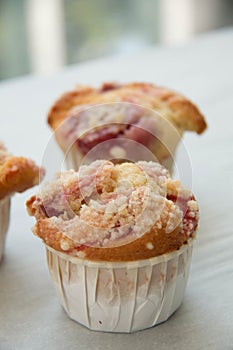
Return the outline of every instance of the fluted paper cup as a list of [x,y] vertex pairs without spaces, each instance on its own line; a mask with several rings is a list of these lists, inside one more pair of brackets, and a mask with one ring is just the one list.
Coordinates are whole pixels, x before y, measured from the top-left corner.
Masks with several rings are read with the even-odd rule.
[[0,201],[0,262],[2,259],[4,251],[5,241],[9,223],[10,211],[10,197],[8,196],[1,200]]
[[130,333],[152,327],[167,320],[181,304],[188,279],[193,243],[191,238],[188,243],[176,251],[146,260],[127,262],[95,262],[69,256],[46,246],[48,267],[57,292],[63,306],[69,317],[90,329],[98,331]]

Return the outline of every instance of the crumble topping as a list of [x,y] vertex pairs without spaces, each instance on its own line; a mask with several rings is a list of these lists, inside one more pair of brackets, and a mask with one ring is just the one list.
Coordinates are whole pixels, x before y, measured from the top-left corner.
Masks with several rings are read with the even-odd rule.
[[[48,225],[63,234],[60,240],[60,247],[62,251],[68,252],[74,247],[88,246],[93,247],[115,247],[129,243],[141,237],[146,233],[163,229],[166,235],[178,228],[181,234],[191,235],[196,229],[198,217],[198,206],[191,192],[185,189],[179,182],[171,179],[167,170],[158,163],[142,161],[135,163],[125,163],[114,165],[111,161],[97,160],[90,165],[80,167],[79,171],[70,170],[57,175],[54,181],[43,186],[40,194],[27,202],[28,212],[39,220],[45,220]],[[145,247],[150,250],[154,249],[153,243],[148,242]]]
[[152,250],[154,247],[152,243],[151,242],[147,242],[146,247],[147,249]]
[[194,213],[198,210],[198,206],[196,201],[194,200],[189,200],[187,204],[191,211],[189,214],[189,215]]

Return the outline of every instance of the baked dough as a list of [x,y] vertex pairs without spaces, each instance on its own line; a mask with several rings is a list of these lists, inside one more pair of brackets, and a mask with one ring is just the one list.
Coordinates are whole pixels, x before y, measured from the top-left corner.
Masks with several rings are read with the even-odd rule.
[[6,196],[11,195],[16,192],[22,192],[38,184],[41,179],[42,181],[44,174],[44,170],[36,165],[33,161],[27,158],[14,156],[8,153],[5,147],[0,142],[0,200]]
[[178,180],[172,180],[167,170],[158,163],[141,161],[136,163],[129,163],[125,162],[115,165],[111,161],[99,160],[87,166],[81,166],[78,172],[71,170],[62,173],[52,182],[44,187],[39,194],[31,197],[26,204],[28,213],[36,218],[36,223],[33,232],[44,241],[46,245],[70,255],[91,260],[116,261],[129,261],[145,259],[171,252],[178,249],[194,236],[197,228],[199,216],[198,205],[192,193],[184,188]]
[[176,127],[182,131],[194,131],[199,134],[200,134],[206,129],[207,125],[204,117],[197,107],[189,100],[180,94],[167,88],[148,83],[128,83],[124,84],[112,83],[105,83],[99,88],[94,88],[87,86],[78,85],[76,89],[66,93],[59,98],[50,109],[48,116],[48,124],[55,130],[69,115],[70,110],[76,106],[88,104],[94,104],[123,101],[138,104],[159,111],[164,117],[172,122]]

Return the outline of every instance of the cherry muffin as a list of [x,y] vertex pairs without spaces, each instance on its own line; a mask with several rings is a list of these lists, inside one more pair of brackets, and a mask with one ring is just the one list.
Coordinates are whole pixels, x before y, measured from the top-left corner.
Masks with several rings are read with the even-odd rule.
[[[126,160],[135,162],[139,160],[157,160],[171,172],[176,148],[182,136],[185,131],[193,131],[200,134],[206,129],[206,123],[204,117],[196,106],[183,96],[166,88],[147,83],[131,83],[127,84],[105,83],[99,88],[79,86],[73,91],[66,93],[55,102],[48,115],[48,122],[55,133],[56,140],[65,154],[68,168],[78,169],[84,157],[89,156],[88,162],[98,159]],[[152,154],[146,156],[144,148],[148,149]],[[137,144],[143,145],[140,149]]]
[[46,245],[48,267],[62,304],[70,318],[77,321],[91,329],[115,332],[131,332],[151,327],[168,319],[181,304],[187,281],[192,251],[192,246],[198,225],[199,213],[197,202],[193,194],[177,180],[172,180],[167,170],[158,163],[142,161],[135,163],[123,162],[117,165],[107,160],[97,160],[89,165],[81,166],[78,172],[71,170],[58,174],[56,178],[42,187],[40,193],[31,197],[26,203],[29,214],[36,218],[36,223],[33,229],[34,234],[41,238]]

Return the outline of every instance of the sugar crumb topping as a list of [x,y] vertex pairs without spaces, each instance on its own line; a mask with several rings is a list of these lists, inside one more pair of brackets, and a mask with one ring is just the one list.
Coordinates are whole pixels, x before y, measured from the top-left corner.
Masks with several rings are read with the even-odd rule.
[[[182,187],[181,183],[171,179],[166,169],[162,167],[159,163],[142,161],[135,163],[125,163],[114,165],[111,161],[98,160],[87,166],[82,166],[77,173],[71,170],[58,175],[54,181],[44,186],[33,205],[38,219],[46,213],[46,219],[61,232],[65,237],[79,245],[87,245],[101,247],[116,246],[137,239],[147,232],[164,229],[168,234],[178,227],[182,230],[193,230],[192,218],[197,216],[198,211],[197,202],[191,197],[191,193]],[[182,200],[187,202],[189,220],[184,218],[183,209],[178,200],[174,202],[169,199],[169,195],[176,195],[182,193]],[[71,245],[65,239],[60,241],[60,246],[63,251],[69,251]],[[153,249],[152,243],[147,242],[146,249]]]
[[194,200],[189,200],[187,204],[190,209],[190,210],[194,212],[198,210],[198,206],[196,201]]
[[150,242],[147,242],[146,244],[146,248],[150,250],[154,249],[154,245]]

